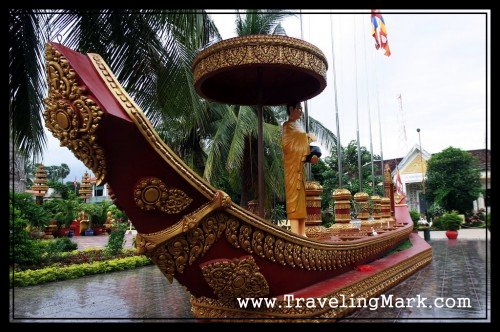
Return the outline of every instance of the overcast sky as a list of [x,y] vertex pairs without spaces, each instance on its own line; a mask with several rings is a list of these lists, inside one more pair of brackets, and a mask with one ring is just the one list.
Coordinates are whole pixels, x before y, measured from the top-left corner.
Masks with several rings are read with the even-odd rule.
[[[371,111],[373,152],[380,155],[379,112],[382,131],[382,143],[384,159],[403,157],[412,146],[419,143],[416,129],[420,128],[422,148],[430,153],[437,153],[450,146],[468,150],[490,148],[490,106],[487,102],[489,59],[486,53],[490,43],[485,12],[407,12],[381,11],[386,25],[392,56],[386,57],[381,50],[376,50],[372,39],[369,9],[354,14],[344,12],[333,14],[329,12],[310,14],[305,11],[285,20],[283,26],[288,36],[301,38],[301,24],[303,29],[303,39],[322,49],[328,61],[327,86],[323,92],[308,102],[309,114],[321,122],[336,134],[333,64],[335,60],[341,145],[345,146],[352,140],[356,139],[356,103],[359,115],[360,144],[370,149],[368,112]],[[59,147],[59,142],[47,132],[48,146],[43,163],[47,165],[69,164],[71,172],[65,181],[80,180],[86,168],[68,149]],[[224,40],[235,36],[235,14],[211,14]],[[400,93],[402,97],[402,109],[397,97]],[[334,46],[332,59],[332,39]]]

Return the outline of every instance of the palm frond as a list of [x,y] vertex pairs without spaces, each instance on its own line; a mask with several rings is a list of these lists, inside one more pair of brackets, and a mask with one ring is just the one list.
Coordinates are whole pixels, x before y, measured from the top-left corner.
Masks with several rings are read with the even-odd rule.
[[337,140],[336,136],[331,131],[318,121],[312,117],[309,117],[309,126],[310,132],[314,133],[317,137],[320,144],[322,144],[329,152],[337,144]]
[[17,9],[9,11],[9,114],[10,134],[14,144],[21,153],[26,156],[32,155],[36,159],[40,158],[46,143],[46,139],[43,129],[42,115],[43,107],[43,93],[46,89],[44,75],[44,45],[48,38],[47,30],[48,16],[40,11],[31,9]]
[[[276,32],[285,33],[284,29],[281,27],[280,22],[285,18],[295,14],[287,13],[283,10],[255,10],[247,10],[244,16],[238,14],[236,23],[237,23],[236,33],[240,36],[258,34],[272,34]],[[278,27],[279,24],[281,28]]]

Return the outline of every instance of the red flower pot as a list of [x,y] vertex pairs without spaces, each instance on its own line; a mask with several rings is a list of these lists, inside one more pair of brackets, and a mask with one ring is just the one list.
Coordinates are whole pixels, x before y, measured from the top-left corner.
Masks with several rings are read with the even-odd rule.
[[449,240],[450,239],[457,239],[458,233],[458,231],[454,230],[447,230],[449,231],[445,231],[447,232],[445,233]]

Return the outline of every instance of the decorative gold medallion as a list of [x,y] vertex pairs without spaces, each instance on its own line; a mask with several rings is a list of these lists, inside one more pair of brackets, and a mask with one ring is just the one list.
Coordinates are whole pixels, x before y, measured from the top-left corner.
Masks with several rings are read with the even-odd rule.
[[228,259],[221,259],[208,262],[201,266],[202,272],[205,279],[208,284],[221,301],[228,302],[233,301],[239,297],[261,297],[269,295],[269,287],[265,278],[260,271],[252,256],[246,256],[242,258],[230,260]]
[[167,188],[163,181],[154,177],[147,177],[139,181],[134,190],[134,199],[136,204],[140,209],[148,211],[154,210],[158,210],[168,214],[177,214],[184,210],[194,200],[188,196],[180,189]]

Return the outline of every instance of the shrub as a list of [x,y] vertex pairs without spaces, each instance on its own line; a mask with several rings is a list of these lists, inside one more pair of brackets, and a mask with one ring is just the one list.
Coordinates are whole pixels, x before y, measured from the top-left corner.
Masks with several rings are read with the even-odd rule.
[[76,250],[77,248],[77,244],[73,242],[68,238],[66,237],[61,237],[63,238],[58,238],[54,240],[49,242],[48,246],[49,250],[50,250],[56,253],[68,252],[69,251]]
[[439,204],[433,203],[429,208],[427,211],[428,216],[432,218],[437,218],[441,216],[446,212]]
[[60,280],[75,279],[87,275],[119,271],[147,265],[151,264],[151,262],[146,256],[133,256],[135,257],[130,257],[112,260],[102,261],[91,263],[76,264],[64,267],[51,267],[35,270],[29,270],[11,273],[9,275],[10,286],[20,287],[41,284],[47,282]]
[[284,206],[281,204],[276,204],[269,212],[268,218],[273,221],[273,223],[277,225],[279,221],[286,219],[286,212]]
[[11,206],[11,224],[9,238],[9,262],[12,267],[15,264],[22,265],[39,263],[41,259],[41,249],[37,241],[30,239],[28,232],[25,230],[28,224],[27,220],[23,219],[19,210],[16,209]]
[[113,228],[109,236],[108,243],[106,246],[106,250],[110,252],[110,253],[114,255],[121,251],[123,247],[125,241],[124,238],[127,226],[125,223],[118,223],[116,227]]
[[420,213],[414,210],[410,210],[410,216],[413,222],[415,223],[419,221],[420,219]]
[[445,226],[442,221],[441,216],[440,217],[436,217],[433,221],[433,228],[437,230],[446,230],[445,227]]
[[453,212],[449,213],[446,213],[442,216],[440,218],[443,225],[446,230],[459,230],[461,226],[462,220],[462,219],[458,214],[457,212]]

